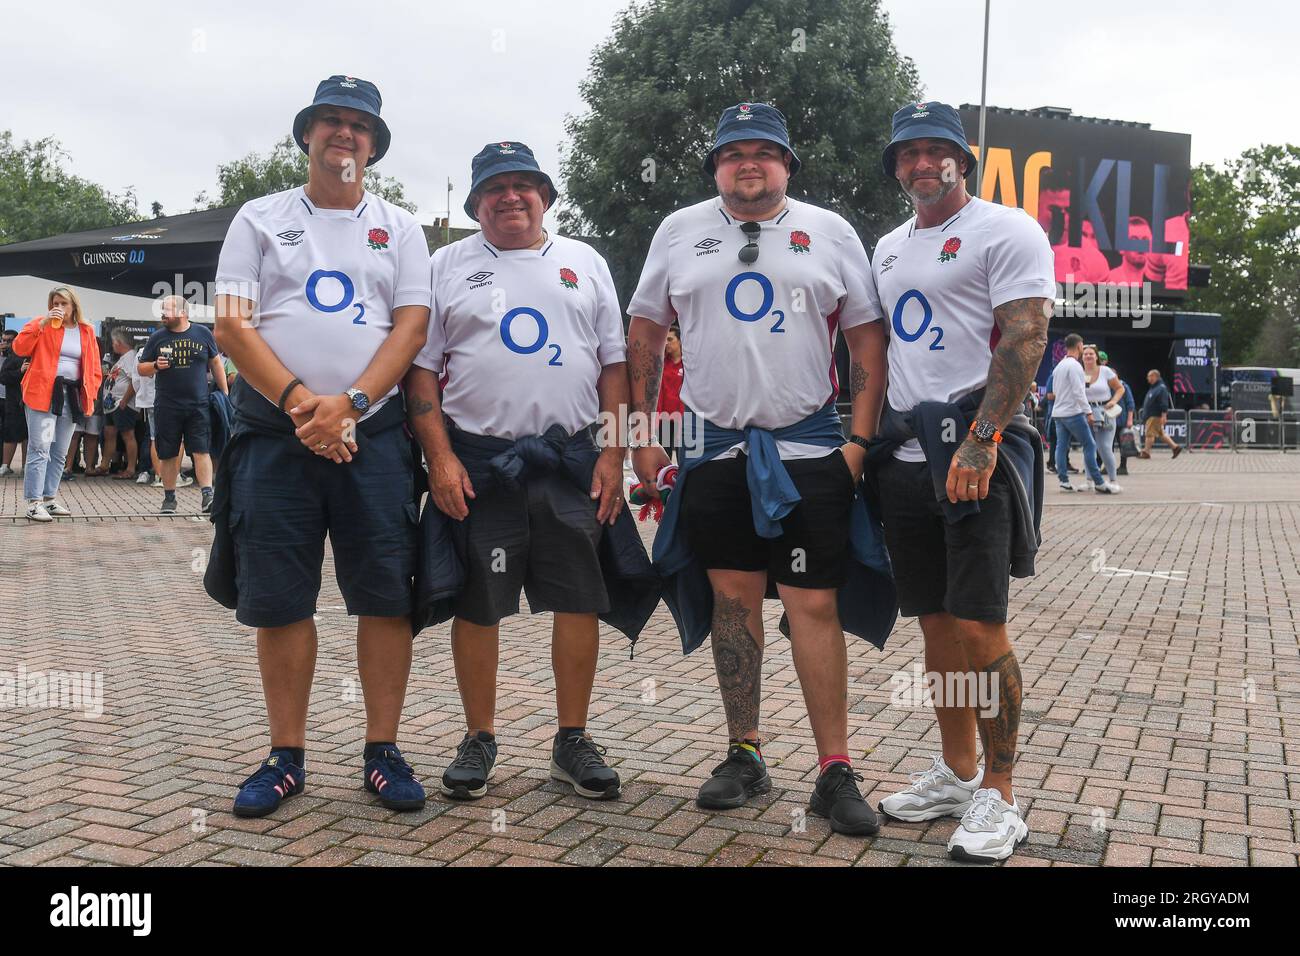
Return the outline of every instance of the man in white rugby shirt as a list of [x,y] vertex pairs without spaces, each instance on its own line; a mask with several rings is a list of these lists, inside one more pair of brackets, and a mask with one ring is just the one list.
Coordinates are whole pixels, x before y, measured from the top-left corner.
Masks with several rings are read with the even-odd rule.
[[313,103],[296,114],[293,137],[309,158],[308,184],[248,202],[232,222],[220,255],[216,286],[216,340],[240,371],[234,392],[235,430],[219,471],[213,517],[218,531],[209,568],[232,566],[237,598],[223,600],[205,577],[210,594],[235,609],[238,622],[257,628],[258,655],[270,727],[270,755],[240,789],[233,810],[239,816],[262,816],[303,789],[305,733],[317,642],[314,620],[327,532],[331,540],[337,581],[349,614],[357,617],[357,655],[367,717],[363,785],[391,810],[422,808],[426,795],[395,745],[412,654],[411,595],[416,558],[418,517],[412,458],[398,384],[425,340],[431,297],[427,241],[412,214],[364,190],[364,168],[382,159],[391,139],[375,84],[339,74],[319,83]]
[[[615,289],[605,260],[587,244],[547,233],[542,216],[556,198],[555,187],[525,144],[509,141],[487,144],[472,162],[472,187],[464,209],[483,231],[438,250],[432,258],[435,307],[427,342],[406,379],[411,426],[429,461],[429,487],[436,506],[460,524],[468,580],[455,600],[451,647],[468,730],[442,780],[442,793],[457,800],[483,797],[496,763],[495,710],[500,620],[518,612],[521,588],[533,612],[554,611],[552,650],[559,727],[552,744],[551,775],[590,799],[614,799],[621,782],[585,729],[599,650],[598,615],[610,609],[599,552],[602,536],[621,513],[624,446],[597,451],[589,428],[601,415],[622,417],[628,398],[623,330]],[[503,456],[517,456],[521,471],[505,479],[495,466]]]
[[[882,812],[910,822],[957,815],[962,821],[949,842],[949,854],[961,859],[1004,860],[1028,834],[1011,787],[1021,703],[1021,675],[1006,629],[1009,577],[1031,575],[1042,497],[1041,442],[1029,423],[1016,415],[1043,355],[1055,287],[1053,257],[1042,228],[1023,211],[975,199],[966,192],[965,179],[975,165],[957,111],[943,103],[923,103],[904,106],[894,115],[892,139],[883,156],[884,174],[896,179],[913,204],[916,215],[880,240],[873,257],[872,273],[889,330],[887,408],[882,418],[882,438],[898,435],[895,450],[873,469],[903,616],[920,616],[928,672],[973,678],[973,684],[945,680],[944,687],[976,687],[979,700],[935,698],[943,751],[909,788],[883,799]],[[986,753],[982,771],[976,761],[977,729]]]
[[[629,312],[629,368],[634,412],[654,412],[670,325],[680,324],[684,367],[683,404],[704,422],[705,451],[685,463],[679,485],[681,528],[713,591],[711,642],[729,733],[728,755],[699,790],[697,804],[708,809],[736,809],[771,786],[761,752],[760,715],[764,596],[772,579],[789,618],[793,656],[818,750],[820,774],[809,806],[838,832],[867,836],[879,828],[875,814],[859,793],[848,747],[846,643],[836,603],[849,555],[850,514],[865,458],[866,439],[874,434],[883,394],[884,338],[863,244],[845,219],[827,210],[787,197],[787,184],[801,164],[790,145],[784,115],[767,103],[741,103],[724,110],[703,166],[720,195],[668,215],[654,236]],[[832,349],[837,329],[845,335],[851,356],[852,438],[847,444],[833,402],[838,390]],[[634,450],[636,475],[651,485],[668,458],[661,447]],[[659,538],[679,533],[668,514]]]

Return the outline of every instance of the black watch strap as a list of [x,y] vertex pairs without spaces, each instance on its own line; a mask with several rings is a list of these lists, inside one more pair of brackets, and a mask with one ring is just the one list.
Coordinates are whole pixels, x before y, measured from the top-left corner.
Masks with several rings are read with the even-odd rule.
[[849,436],[848,441],[859,446],[865,450],[869,450],[869,444],[868,440],[855,434]]

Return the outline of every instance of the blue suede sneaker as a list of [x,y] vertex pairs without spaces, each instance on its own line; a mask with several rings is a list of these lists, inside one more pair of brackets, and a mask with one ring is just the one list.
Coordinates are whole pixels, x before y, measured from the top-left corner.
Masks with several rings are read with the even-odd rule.
[[285,798],[303,793],[305,782],[305,771],[302,767],[294,765],[285,751],[273,750],[257,771],[241,784],[234,801],[233,812],[238,817],[260,817],[271,813],[276,810]]
[[404,759],[397,747],[385,747],[378,755],[366,761],[363,772],[365,789],[379,795],[381,804],[390,809],[400,811],[413,811],[423,809],[426,798],[425,790],[415,778],[413,769]]

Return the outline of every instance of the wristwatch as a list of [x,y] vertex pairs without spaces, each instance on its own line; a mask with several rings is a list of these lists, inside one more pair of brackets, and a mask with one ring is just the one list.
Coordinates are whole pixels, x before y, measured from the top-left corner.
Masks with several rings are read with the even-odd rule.
[[1002,434],[993,421],[978,419],[971,423],[969,431],[977,442],[999,444],[1002,440]]
[[345,394],[349,399],[354,409],[361,412],[365,412],[370,407],[371,401],[369,397],[364,392],[357,388],[353,387],[346,390]]

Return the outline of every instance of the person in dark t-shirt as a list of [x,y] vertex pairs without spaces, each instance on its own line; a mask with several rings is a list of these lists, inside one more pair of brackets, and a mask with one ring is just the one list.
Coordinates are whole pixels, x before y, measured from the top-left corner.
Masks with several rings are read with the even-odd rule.
[[225,371],[213,334],[208,328],[189,323],[184,297],[172,295],[161,299],[163,327],[152,334],[139,354],[138,373],[155,378],[155,445],[161,466],[164,491],[161,513],[174,513],[177,509],[175,490],[180,467],[182,442],[194,460],[195,474],[202,493],[202,511],[207,514],[211,508],[213,467],[209,450],[210,435],[207,378],[209,369],[218,390],[229,393]]

